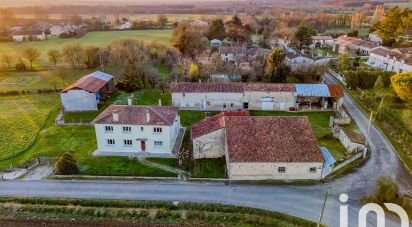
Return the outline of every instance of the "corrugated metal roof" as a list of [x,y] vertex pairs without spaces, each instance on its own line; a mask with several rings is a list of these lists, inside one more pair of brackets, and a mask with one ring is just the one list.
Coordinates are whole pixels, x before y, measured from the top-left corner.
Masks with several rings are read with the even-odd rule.
[[295,85],[297,96],[312,97],[331,97],[328,87],[326,84],[297,84]]
[[62,92],[65,92],[69,90],[76,89],[74,88],[85,90],[94,93],[98,91],[108,83],[113,77],[111,75],[98,71],[95,72],[90,74],[83,77],[63,90]]
[[112,75],[99,71],[95,71],[97,72],[94,72],[88,75],[89,76],[99,79],[106,81],[106,82],[111,80],[113,77]]
[[336,161],[332,155],[330,153],[326,147],[320,147],[321,152],[324,158],[324,165],[326,166],[330,166],[336,162]]

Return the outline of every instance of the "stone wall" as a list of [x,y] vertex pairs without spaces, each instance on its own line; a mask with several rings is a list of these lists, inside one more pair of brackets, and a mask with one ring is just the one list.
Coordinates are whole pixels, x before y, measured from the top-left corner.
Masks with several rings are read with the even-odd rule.
[[193,140],[193,159],[212,158],[216,158],[223,157],[225,154],[225,131],[224,129],[220,129],[215,131],[197,138]]

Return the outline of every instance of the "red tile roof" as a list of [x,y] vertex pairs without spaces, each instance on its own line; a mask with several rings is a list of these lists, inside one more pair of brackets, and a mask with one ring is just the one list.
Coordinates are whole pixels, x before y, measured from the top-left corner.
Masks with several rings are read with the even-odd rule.
[[170,88],[172,92],[177,92],[198,93],[206,93],[210,92],[227,93],[242,93],[243,91],[242,84],[240,83],[233,83],[227,82],[229,83],[172,83]]
[[[173,125],[175,119],[178,114],[178,107],[160,106],[139,106],[117,105],[111,105],[106,109],[94,119],[93,123],[98,124],[117,124],[140,125]],[[113,112],[118,114],[119,121],[113,121]],[[150,113],[150,118],[148,123],[146,113]]]
[[225,117],[226,136],[228,151],[228,157],[229,162],[323,162],[324,160],[308,119],[307,117]]
[[333,40],[332,36],[312,36],[312,39],[315,40]]
[[329,92],[331,97],[342,97],[344,96],[344,92],[343,88],[339,85],[335,84],[328,84],[327,87],[328,85]]
[[243,86],[244,91],[259,91],[270,92],[268,91],[277,92],[294,92],[295,90],[295,86],[294,84],[286,83],[244,83]]
[[219,129],[224,128],[224,117],[227,116],[249,116],[249,112],[247,111],[229,111],[225,112],[222,112],[216,115],[208,117],[200,121],[193,124],[191,128],[191,139],[195,139],[199,137],[215,131]]

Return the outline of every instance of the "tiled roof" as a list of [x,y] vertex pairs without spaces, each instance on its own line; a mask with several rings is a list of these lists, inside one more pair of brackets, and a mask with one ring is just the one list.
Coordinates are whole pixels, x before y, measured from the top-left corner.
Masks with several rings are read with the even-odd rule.
[[342,97],[344,96],[344,92],[343,88],[339,85],[335,84],[328,84],[327,87],[328,85],[329,92],[331,97]]
[[341,36],[337,38],[339,41],[348,44],[353,44],[353,45],[365,47],[371,49],[378,47],[380,46],[370,41],[364,40],[357,38],[345,36]]
[[[139,106],[117,105],[111,105],[106,109],[94,119],[93,123],[98,124],[116,124],[139,125],[173,125],[175,119],[178,113],[178,107],[158,106]],[[113,113],[117,113],[119,120],[117,121],[113,121]],[[147,113],[149,113],[149,121],[147,121]]]
[[193,124],[191,128],[191,139],[195,139],[199,137],[215,131],[219,129],[224,128],[224,117],[227,116],[249,116],[249,112],[247,111],[228,111],[226,112],[222,112],[216,115],[209,117],[206,118],[200,121]]
[[406,64],[411,65],[412,65],[412,57],[409,57],[405,54],[401,54],[401,53],[386,49],[387,48],[381,48],[381,47],[376,49],[372,51],[371,50],[371,54],[373,54],[384,57],[395,58],[395,59],[400,61],[403,60]]
[[310,97],[331,97],[328,86],[325,84],[295,84],[297,96]]
[[170,88],[172,92],[177,92],[198,93],[217,92],[220,93],[242,93],[243,91],[242,84],[240,83],[172,83]]
[[399,48],[393,49],[393,51],[403,54],[407,54],[411,55],[412,53],[412,47],[407,47],[409,48]]
[[228,157],[229,162],[323,162],[324,160],[310,124],[307,117],[225,117],[226,136],[228,151]]
[[315,40],[332,40],[334,39],[330,36],[312,36],[312,39]]
[[295,86],[294,84],[286,83],[244,83],[243,86],[244,91],[252,91],[277,92],[294,92],[295,90]]
[[63,90],[62,92],[66,92],[67,91],[75,88],[85,90],[94,93],[98,91],[103,87],[114,77],[110,75],[99,71],[95,72],[90,74],[83,77]]
[[17,31],[12,34],[14,35],[42,35],[43,33],[43,31],[37,30],[34,30],[30,31]]
[[344,132],[351,142],[357,143],[360,144],[365,144],[365,138],[360,134],[345,128],[342,128],[343,133]]

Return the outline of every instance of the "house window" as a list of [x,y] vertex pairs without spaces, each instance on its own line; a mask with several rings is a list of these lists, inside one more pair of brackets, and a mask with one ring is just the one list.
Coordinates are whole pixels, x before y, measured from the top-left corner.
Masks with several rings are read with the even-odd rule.
[[132,140],[124,140],[124,146],[132,146]]
[[115,145],[115,140],[113,139],[107,139],[107,144],[110,145]]
[[232,107],[233,109],[234,106],[233,102],[232,104],[231,102],[230,107]]
[[286,173],[286,167],[278,167],[278,173]]
[[163,147],[163,141],[154,141],[154,147]]
[[113,132],[113,126],[105,126],[105,131],[108,132]]
[[227,106],[224,102],[223,107],[225,110],[227,107]]
[[154,133],[162,133],[162,128],[158,127],[154,127],[156,128],[152,128],[154,129]]
[[142,133],[144,131],[144,127],[141,127],[140,130]]
[[316,173],[317,172],[317,168],[315,167],[310,167],[309,170],[310,173]]
[[210,107],[211,106],[211,102],[209,101],[207,101],[206,104],[206,106]]
[[244,109],[248,109],[249,104],[250,103],[246,102],[244,104],[243,102],[243,107]]
[[183,94],[183,97],[185,97],[185,93],[183,92],[182,96]]
[[123,128],[123,132],[126,133],[130,133],[131,131],[131,127],[129,126],[124,126]]

